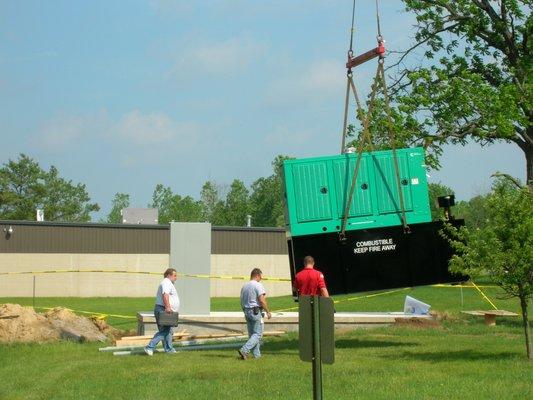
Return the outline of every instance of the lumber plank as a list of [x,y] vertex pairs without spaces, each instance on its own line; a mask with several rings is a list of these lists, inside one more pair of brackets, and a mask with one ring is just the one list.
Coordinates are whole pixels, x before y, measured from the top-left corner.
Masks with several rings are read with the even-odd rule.
[[[175,349],[179,352],[182,351],[207,350],[212,350],[233,348],[237,348],[242,346],[245,342],[238,342],[236,343],[219,344],[211,345],[200,345],[179,347]],[[123,351],[117,351],[113,352],[113,355],[120,356],[139,354],[143,354],[145,352],[141,349],[133,349],[135,350]],[[162,352],[162,349],[157,349],[156,352]]]
[[475,316],[480,316],[484,317],[484,321],[487,326],[496,326],[496,317],[507,316],[519,316],[516,313],[504,310],[491,310],[487,311],[475,310],[473,311],[462,311],[462,313]]
[[[183,335],[173,334],[173,341],[178,344],[181,341],[188,341],[202,339],[218,339],[235,337],[239,337],[245,335],[242,331],[238,333],[208,334],[198,335],[193,335],[187,334]],[[143,346],[147,345],[153,336],[149,336],[145,335],[147,336],[135,337],[134,339],[130,339],[133,337],[124,337],[116,341],[115,342],[115,347],[138,346]],[[285,334],[285,331],[271,331],[267,332],[263,332],[263,336],[279,336]]]
[[[214,344],[233,341],[244,340],[248,338],[248,336],[243,335],[241,336],[223,338],[201,339],[195,340],[175,342],[173,343],[175,348],[178,348],[203,344]],[[99,351],[102,352],[129,351],[130,350],[144,349],[145,345],[134,344],[129,346],[116,346],[100,348]]]

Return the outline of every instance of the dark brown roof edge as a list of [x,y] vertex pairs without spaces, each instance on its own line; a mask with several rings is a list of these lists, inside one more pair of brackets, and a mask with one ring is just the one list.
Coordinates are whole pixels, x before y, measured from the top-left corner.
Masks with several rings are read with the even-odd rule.
[[[141,229],[151,229],[168,230],[170,225],[168,224],[149,225],[145,224],[119,224],[97,223],[84,223],[74,222],[76,223],[65,222],[43,221],[43,222],[19,220],[0,220],[0,225],[31,226],[49,226],[72,227],[103,228]],[[246,227],[224,226],[212,226],[212,231],[243,231],[266,232],[285,232],[285,228],[271,227]]]

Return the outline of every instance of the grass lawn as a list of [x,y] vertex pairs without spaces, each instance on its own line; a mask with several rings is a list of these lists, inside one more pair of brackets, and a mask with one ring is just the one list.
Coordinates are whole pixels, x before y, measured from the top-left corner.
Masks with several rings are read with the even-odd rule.
[[[433,310],[459,315],[461,310],[490,310],[491,307],[474,288],[463,288],[463,307],[461,303],[461,289],[457,287],[437,287],[425,286],[395,292],[374,297],[365,298],[369,293],[354,294],[333,296],[334,300],[339,302],[335,305],[336,311],[403,311],[404,296],[409,295],[431,305]],[[35,303],[36,308],[62,306],[76,310],[110,314],[122,315],[130,318],[119,318],[110,316],[107,321],[118,329],[137,329],[136,315],[137,311],[147,311],[153,309],[154,297],[140,298],[90,298],[68,297],[48,297],[46,298],[36,298]],[[520,313],[519,303],[514,300],[502,300],[501,292],[498,288],[490,287],[482,287],[483,291],[498,308]],[[211,311],[240,311],[239,298],[211,298]],[[290,296],[281,296],[267,299],[272,310],[284,310],[293,308],[297,312],[297,305]],[[32,299],[27,297],[15,298],[0,298],[0,304],[9,302],[24,305],[32,305]],[[268,286],[276,283],[267,283],[266,287],[268,291]]]
[[[345,301],[358,295],[336,296],[338,311],[398,311],[402,309],[404,296],[408,294],[432,305],[432,309],[450,315],[439,326],[421,327],[405,325],[359,330],[341,333],[336,336],[335,364],[323,366],[325,399],[520,399],[533,398],[533,363],[526,361],[523,334],[519,318],[500,319],[497,327],[486,327],[480,319],[461,315],[459,310],[491,309],[473,289],[463,289],[465,306],[461,307],[460,289],[422,287],[416,289],[363,299]],[[268,338],[263,348],[263,359],[238,361],[235,350],[204,351],[166,355],[117,357],[97,350],[102,344],[81,344],[66,342],[54,344],[0,345],[0,399],[246,399],[311,399],[311,364],[299,361],[296,333],[280,338]],[[153,298],[37,298],[36,305],[42,307],[60,305],[75,309],[135,316],[135,311],[152,309]],[[499,308],[518,312],[518,303],[513,300],[498,300],[497,288],[485,291]],[[238,299],[212,299],[212,310],[238,310]],[[271,308],[278,309],[295,306],[290,297],[270,298]],[[118,328],[134,328],[134,321],[110,317],[109,321]],[[30,305],[31,299],[0,298],[0,302],[14,302]]]

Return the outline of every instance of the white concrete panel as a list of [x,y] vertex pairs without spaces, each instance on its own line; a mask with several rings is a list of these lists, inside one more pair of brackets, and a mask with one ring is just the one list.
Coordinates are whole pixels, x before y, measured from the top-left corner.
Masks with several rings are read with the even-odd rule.
[[[172,222],[170,225],[170,265],[182,274],[203,275],[211,275],[211,223],[186,223]],[[175,284],[180,300],[180,314],[185,315],[193,314],[196,315],[208,315],[210,311],[210,280],[205,278],[196,278],[184,277],[178,279]]]

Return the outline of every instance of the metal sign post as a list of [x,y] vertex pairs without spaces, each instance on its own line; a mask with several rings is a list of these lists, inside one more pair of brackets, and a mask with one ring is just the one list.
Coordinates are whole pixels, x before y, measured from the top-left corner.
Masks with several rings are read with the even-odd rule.
[[312,361],[313,381],[313,400],[320,400],[323,398],[322,375],[322,362],[330,364],[334,363],[334,313],[333,302],[330,298],[326,298],[318,296],[301,296],[299,302],[299,351],[301,361]]
[[313,398],[316,400],[320,400],[323,398],[322,381],[322,374],[320,336],[320,308],[318,302],[318,296],[311,297],[312,319],[312,331],[313,353],[313,360],[312,364],[313,368]]

